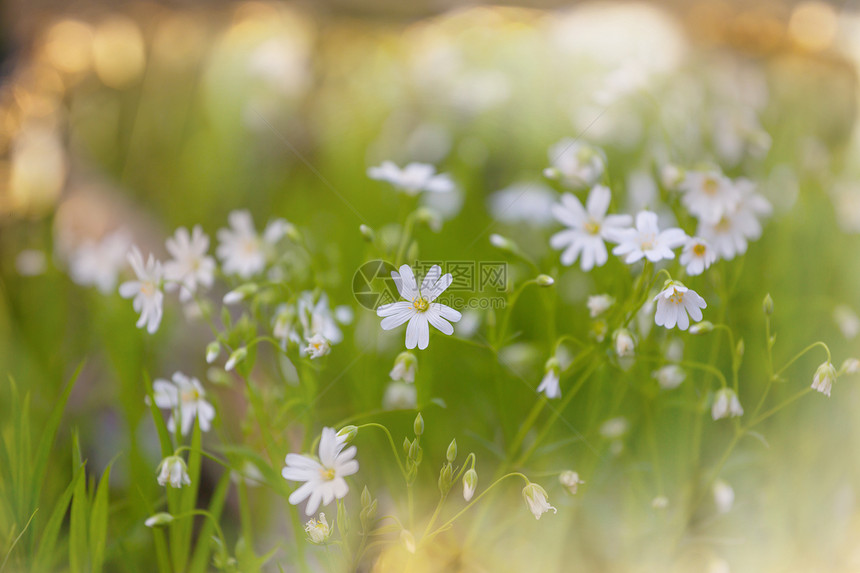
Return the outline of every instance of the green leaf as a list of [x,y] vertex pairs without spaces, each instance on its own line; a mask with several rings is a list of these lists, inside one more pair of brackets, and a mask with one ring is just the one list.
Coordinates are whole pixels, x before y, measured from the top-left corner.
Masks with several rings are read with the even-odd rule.
[[102,570],[105,552],[108,520],[109,498],[109,480],[111,468],[110,463],[104,471],[99,482],[91,509],[89,533],[89,541],[91,565],[91,573],[98,573]]
[[74,473],[72,480],[56,503],[49,519],[43,529],[37,550],[34,556],[33,571],[46,571],[53,570],[55,558],[55,550],[60,530],[74,492],[85,473],[84,466],[80,465]]
[[172,455],[173,449],[171,438],[165,422],[160,410],[155,403],[151,379],[145,371],[143,374],[147,393],[147,401],[158,434],[162,452],[162,457],[166,457]]
[[[205,573],[208,564],[211,551],[211,538],[214,532],[214,525],[210,519],[206,519],[203,523],[198,534],[197,541],[188,571],[192,573]],[[231,481],[230,471],[225,471],[215,489],[208,510],[213,519],[219,520],[223,509]]]
[[[72,500],[70,521],[69,544],[69,565],[71,573],[83,573],[86,569],[88,549],[87,536],[89,517],[89,504],[87,495],[86,478],[76,481]],[[79,440],[76,430],[73,435],[73,447],[74,457],[78,465],[82,465]]]

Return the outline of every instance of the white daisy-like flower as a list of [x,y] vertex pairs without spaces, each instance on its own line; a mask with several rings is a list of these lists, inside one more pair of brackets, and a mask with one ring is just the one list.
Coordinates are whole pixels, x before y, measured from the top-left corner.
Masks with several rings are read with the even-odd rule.
[[128,256],[128,260],[136,274],[137,280],[124,282],[119,287],[119,293],[124,298],[133,298],[133,308],[140,315],[136,325],[139,329],[145,327],[150,334],[157,332],[163,313],[163,304],[162,279],[163,275],[161,263],[150,254],[145,263],[142,255],[137,247],[133,247]]
[[528,508],[537,520],[541,519],[542,514],[551,510],[557,514],[556,508],[548,503],[547,492],[539,485],[534,483],[530,483],[524,487],[522,493]]
[[697,237],[687,239],[680,257],[680,263],[686,267],[687,273],[691,276],[696,276],[701,274],[715,262],[717,257],[716,251],[704,240]]
[[591,318],[596,318],[610,308],[615,302],[615,298],[607,294],[588,296],[587,305]]
[[668,281],[664,288],[654,299],[657,303],[657,307],[655,315],[655,324],[671,329],[677,325],[680,330],[687,330],[690,324],[690,318],[697,322],[703,319],[702,309],[707,307],[705,300],[693,290],[689,289],[677,281]]
[[735,182],[735,186],[742,191],[741,199],[733,209],[724,213],[718,220],[712,223],[700,222],[697,234],[710,244],[716,252],[718,256],[726,260],[731,260],[736,256],[744,254],[747,250],[749,241],[754,241],[761,237],[762,229],[760,218],[770,215],[772,211],[770,203],[762,196],[754,192],[754,184],[747,180],[742,179]]
[[185,462],[180,456],[168,456],[162,460],[158,468],[159,474],[157,478],[158,484],[162,486],[169,485],[174,488],[180,488],[184,485],[190,485],[191,481],[187,471],[187,467]]
[[564,193],[561,197],[561,203],[553,205],[552,214],[560,222],[569,228],[553,235],[550,240],[551,247],[555,249],[564,249],[561,255],[561,263],[566,266],[572,265],[581,255],[580,264],[582,270],[589,271],[595,266],[602,266],[609,259],[604,241],[614,233],[630,225],[633,219],[628,215],[606,215],[611,199],[611,192],[607,187],[598,185],[591,190],[585,206],[572,194]]
[[460,312],[446,305],[434,301],[452,284],[453,278],[450,273],[441,276],[441,267],[433,264],[419,288],[411,266],[403,264],[398,271],[391,272],[399,293],[406,300],[382,305],[377,310],[377,315],[383,318],[381,324],[382,330],[391,330],[407,322],[405,345],[407,349],[426,349],[429,343],[429,324],[444,334],[449,335],[453,334],[453,326],[449,323],[459,321],[462,316]]
[[589,187],[595,184],[604,173],[606,166],[606,160],[601,150],[583,142],[566,137],[554,145],[548,151],[549,160],[551,166],[544,171],[544,175],[552,179],[560,179],[565,185],[575,188]]
[[637,214],[635,228],[612,230],[608,239],[619,244],[612,251],[616,256],[623,257],[626,263],[631,264],[645,258],[653,263],[665,259],[673,259],[675,255],[673,249],[679,247],[686,241],[687,237],[683,230],[676,228],[672,228],[660,231],[656,213],[648,211],[642,211]]
[[217,234],[219,244],[215,253],[222,262],[222,269],[227,274],[235,274],[242,278],[247,279],[262,271],[265,267],[273,246],[284,236],[290,232],[291,225],[283,219],[277,219],[270,222],[267,226],[262,236],[256,231],[251,214],[246,210],[238,210],[230,213],[228,217],[230,229],[220,229]]
[[325,337],[319,334],[316,334],[309,339],[306,347],[302,349],[303,353],[307,355],[312,359],[320,358],[330,353],[331,349],[331,344]]
[[437,174],[434,165],[414,162],[408,164],[402,169],[391,161],[384,161],[380,166],[372,167],[367,170],[367,175],[372,179],[388,182],[397,189],[409,195],[416,195],[423,191],[438,193],[451,192],[455,185],[448,174]]
[[321,503],[326,506],[335,499],[341,499],[347,495],[349,489],[345,478],[358,472],[360,464],[354,459],[357,447],[353,446],[344,449],[345,443],[337,437],[336,431],[332,428],[323,428],[319,444],[319,458],[292,453],[287,454],[282,474],[285,479],[304,483],[289,495],[289,503],[297,505],[307,499],[305,513],[309,516],[315,514]]
[[202,432],[210,431],[211,422],[215,415],[215,409],[205,398],[205,391],[198,379],[187,376],[180,372],[175,372],[170,381],[162,379],[155,380],[153,384],[153,395],[155,403],[159,408],[169,409],[172,413],[167,425],[169,431],[174,433],[178,419],[182,435],[189,435],[194,419],[197,418]]
[[681,201],[688,211],[702,222],[713,224],[719,221],[722,216],[734,210],[741,198],[740,191],[729,178],[717,171],[688,171],[680,187],[683,194]]
[[711,411],[713,420],[717,420],[729,417],[738,417],[743,415],[744,411],[734,390],[727,388],[722,388],[715,393]]
[[214,280],[215,260],[206,254],[209,248],[209,238],[199,225],[195,225],[191,233],[184,227],[179,227],[173,237],[166,239],[166,248],[173,258],[164,264],[165,279],[172,282],[168,287],[179,286],[180,290],[179,299],[184,302],[190,300],[199,287],[210,288]]
[[549,400],[561,397],[560,384],[560,362],[554,357],[548,360],[545,367],[545,373],[543,378],[537,389],[538,393],[544,393]]
[[811,387],[816,390],[829,397],[831,395],[832,385],[836,379],[837,373],[835,368],[830,361],[828,361],[821,364],[816,370]]
[[657,380],[660,387],[665,390],[670,390],[678,387],[686,378],[686,374],[682,368],[677,365],[671,364],[662,367],[652,373],[652,376]]
[[127,233],[121,230],[112,233],[104,237],[99,242],[89,241],[82,244],[69,255],[69,275],[75,283],[84,286],[95,286],[104,294],[111,292],[116,286],[118,274],[126,263],[131,243],[131,239]]

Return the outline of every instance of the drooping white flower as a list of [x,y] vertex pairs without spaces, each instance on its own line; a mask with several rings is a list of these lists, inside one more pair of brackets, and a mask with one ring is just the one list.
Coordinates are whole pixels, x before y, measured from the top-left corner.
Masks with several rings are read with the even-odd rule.
[[550,399],[558,398],[561,396],[560,385],[560,363],[554,356],[547,361],[545,368],[545,373],[543,378],[537,389],[537,392],[542,392]]
[[657,380],[660,387],[665,390],[670,390],[678,387],[686,378],[686,374],[680,366],[674,364],[670,364],[662,367],[652,373],[652,376]]
[[210,288],[214,280],[215,260],[207,254],[209,246],[209,238],[199,225],[195,225],[191,233],[184,227],[178,228],[173,237],[168,238],[166,242],[166,248],[173,258],[164,264],[165,279],[173,282],[167,286],[180,286],[180,301],[186,301],[190,300],[199,287]]
[[414,162],[408,164],[402,169],[391,161],[385,161],[379,166],[368,168],[367,174],[371,179],[384,181],[389,183],[402,192],[413,196],[423,191],[432,192],[451,192],[455,185],[448,174],[437,174],[434,165]]
[[731,509],[734,503],[735,495],[733,488],[726,482],[720,479],[715,482],[713,486],[713,494],[716,507],[719,513],[728,513]]
[[256,231],[251,214],[246,210],[238,210],[230,213],[228,217],[230,228],[220,229],[217,234],[219,244],[215,253],[222,262],[222,269],[227,274],[235,274],[244,279],[248,279],[264,269],[274,246],[282,237],[289,233],[292,227],[289,223],[282,219],[273,220],[267,226],[262,236]]
[[187,467],[185,462],[180,456],[168,456],[162,460],[158,468],[159,474],[157,478],[158,484],[162,486],[169,485],[174,488],[179,488],[185,485],[190,485],[191,481],[187,471]]
[[96,286],[100,292],[107,294],[115,288],[118,275],[126,263],[131,243],[131,239],[127,233],[121,230],[107,235],[97,242],[89,241],[83,243],[69,254],[69,275],[75,283],[84,286]]
[[616,353],[619,358],[630,357],[635,354],[635,342],[630,332],[626,329],[617,329],[613,334],[613,340]]
[[691,276],[696,276],[701,274],[716,261],[717,254],[706,241],[697,237],[692,238],[688,238],[681,253],[680,263],[686,267],[687,273]]
[[676,324],[680,330],[685,330],[689,327],[691,318],[697,322],[703,319],[702,309],[706,308],[707,304],[701,296],[678,281],[668,281],[664,288],[654,299],[657,303],[657,307],[655,315],[655,323],[668,329],[674,328]]
[[344,449],[345,443],[338,438],[334,429],[327,427],[322,430],[317,458],[309,456],[290,453],[286,457],[282,475],[286,480],[305,482],[289,495],[289,503],[297,505],[307,499],[305,513],[309,516],[315,514],[320,505],[328,505],[331,501],[345,497],[349,489],[345,478],[358,472],[359,464],[355,459],[356,447],[351,446]]
[[472,498],[476,490],[478,481],[478,476],[476,471],[474,468],[470,468],[465,474],[462,480],[463,484],[463,496],[465,501],[469,502]]
[[414,383],[417,369],[417,358],[412,352],[404,351],[397,356],[393,367],[389,374],[392,381],[400,381],[408,383]]
[[578,472],[570,470],[562,472],[559,476],[559,481],[562,486],[566,488],[571,495],[575,495],[577,493],[579,485],[586,483],[580,479]]
[[740,191],[729,178],[717,171],[687,171],[680,187],[683,193],[682,203],[690,213],[704,223],[715,224],[726,214],[734,210],[740,200]]
[[171,410],[172,414],[167,425],[169,431],[174,433],[178,417],[182,435],[188,435],[191,429],[194,418],[198,419],[200,430],[206,432],[211,428],[211,422],[215,415],[214,407],[205,398],[205,391],[198,379],[187,376],[180,372],[175,372],[170,381],[162,379],[155,380],[153,384],[153,395],[155,403],[159,408]]
[[556,508],[548,503],[546,491],[539,485],[534,483],[530,483],[524,487],[522,493],[528,508],[538,521],[541,518],[542,514],[551,510],[557,514]]
[[320,358],[330,353],[331,349],[331,344],[325,337],[319,334],[316,334],[307,340],[308,344],[303,350],[303,353],[307,355],[312,359]]
[[816,390],[829,397],[831,395],[832,383],[836,380],[837,374],[835,368],[830,361],[828,361],[821,364],[816,370],[811,387]]
[[441,267],[433,265],[419,287],[410,265],[402,265],[398,271],[391,272],[399,293],[406,300],[382,305],[377,310],[377,315],[383,318],[381,324],[382,330],[390,330],[408,322],[405,341],[407,349],[426,349],[429,343],[429,324],[446,335],[453,334],[453,326],[447,321],[456,322],[462,317],[461,313],[446,305],[434,301],[452,284],[453,278],[450,273],[441,276]]
[[743,415],[744,411],[734,390],[727,388],[722,388],[715,393],[711,411],[713,420],[717,420],[729,417],[738,417]]
[[770,214],[772,210],[770,203],[762,196],[754,192],[754,183],[742,179],[735,182],[735,187],[741,191],[741,198],[734,208],[723,213],[719,219],[711,223],[700,220],[697,234],[710,244],[720,258],[731,260],[736,256],[744,254],[748,247],[748,243],[761,237],[762,231],[762,225],[759,219]]
[[321,544],[327,541],[332,532],[331,526],[328,523],[324,513],[320,513],[318,520],[313,518],[306,522],[305,529],[309,542],[316,544]]
[[642,211],[637,214],[635,228],[612,230],[607,238],[619,244],[612,251],[616,256],[623,257],[626,263],[631,264],[645,258],[653,263],[663,259],[673,259],[675,255],[673,249],[679,247],[686,241],[687,237],[682,229],[674,228],[659,231],[657,214],[649,211]]
[[605,294],[588,296],[587,305],[591,318],[596,318],[611,307],[615,303],[615,299],[609,295]]
[[388,386],[385,391],[383,398],[383,409],[388,410],[406,410],[415,409],[417,402],[417,390],[415,386],[405,382],[393,381]]
[[591,189],[585,207],[572,193],[564,193],[561,197],[561,203],[553,205],[552,214],[557,220],[569,228],[552,235],[550,242],[551,248],[562,249],[561,261],[564,266],[572,265],[579,257],[582,270],[589,271],[595,266],[602,266],[609,259],[604,240],[609,239],[613,233],[631,224],[632,218],[628,215],[606,215],[611,199],[611,192],[607,187],[599,185]]
[[124,282],[119,287],[119,293],[124,298],[133,298],[133,308],[140,315],[136,325],[139,329],[145,327],[150,334],[157,332],[163,313],[162,270],[161,263],[150,254],[145,263],[142,255],[137,247],[133,247],[128,255],[128,259],[136,275],[137,280]]
[[602,151],[586,143],[569,138],[565,138],[552,146],[548,152],[550,167],[544,171],[545,176],[554,179],[560,179],[565,185],[575,188],[589,187],[595,184],[604,173],[606,166],[606,161]]

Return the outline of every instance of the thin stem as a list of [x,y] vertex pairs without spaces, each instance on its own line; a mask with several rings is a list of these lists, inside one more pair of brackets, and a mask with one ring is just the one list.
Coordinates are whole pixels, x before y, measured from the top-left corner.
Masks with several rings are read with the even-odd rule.
[[371,422],[356,427],[359,429],[371,427],[380,429],[385,433],[387,437],[399,469],[405,480],[407,475],[407,474],[403,465],[400,459],[400,456],[390,431],[383,425]]

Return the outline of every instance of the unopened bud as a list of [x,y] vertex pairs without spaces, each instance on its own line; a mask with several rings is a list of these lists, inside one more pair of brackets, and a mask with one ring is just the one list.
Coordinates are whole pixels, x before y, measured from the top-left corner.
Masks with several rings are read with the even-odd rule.
[[554,285],[554,279],[548,275],[544,274],[540,274],[536,279],[536,285],[543,287],[548,287]]
[[469,502],[472,498],[476,490],[478,481],[478,476],[476,471],[474,468],[470,468],[465,474],[463,478],[463,496],[465,501]]
[[457,446],[456,439],[452,439],[452,440],[447,449],[446,456],[448,462],[453,463],[457,456]]
[[516,246],[514,242],[507,238],[501,235],[497,234],[491,234],[489,238],[490,243],[495,247],[501,250],[509,252],[513,252],[516,250]]
[[170,513],[161,512],[153,515],[145,520],[145,525],[151,528],[156,527],[160,527],[168,524],[172,522],[174,518]]
[[246,283],[227,293],[222,300],[225,305],[230,305],[235,304],[254,294],[258,291],[258,286],[253,283]]
[[422,416],[420,412],[419,412],[416,417],[413,424],[413,429],[416,436],[421,436],[424,431],[424,421]]
[[358,431],[357,427],[353,425],[348,425],[340,429],[337,433],[337,437],[342,439],[343,444],[347,444],[354,440],[357,435]]
[[689,327],[689,333],[695,335],[709,333],[714,330],[714,326],[712,322],[708,321],[702,321]]
[[228,359],[224,367],[226,371],[231,371],[238,364],[244,360],[247,356],[247,347],[240,347],[233,352]]
[[213,341],[207,345],[206,352],[206,362],[209,364],[213,363],[218,357],[221,351],[221,346],[219,342]]
[[771,316],[773,313],[773,304],[774,306],[773,300],[769,292],[765,297],[763,301],[763,311],[767,316]]

